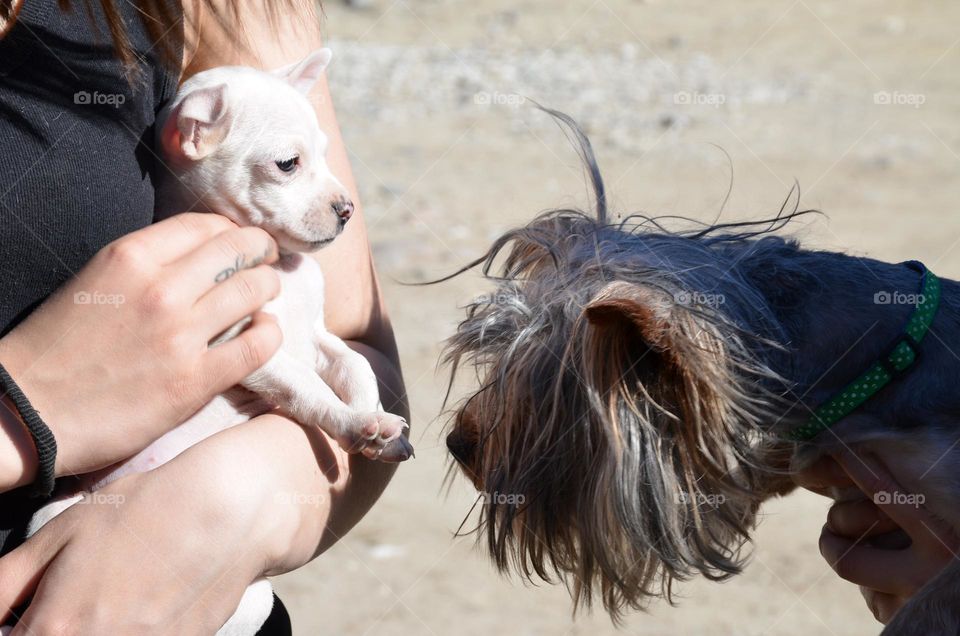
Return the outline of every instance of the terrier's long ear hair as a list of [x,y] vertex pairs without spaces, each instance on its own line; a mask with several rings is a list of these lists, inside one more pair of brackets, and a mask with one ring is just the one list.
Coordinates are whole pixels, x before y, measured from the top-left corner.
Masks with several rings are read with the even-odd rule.
[[[577,606],[588,605],[596,595],[615,619],[626,608],[642,608],[650,597],[671,596],[671,582],[699,573],[718,580],[740,570],[741,552],[759,502],[762,426],[772,420],[774,398],[767,388],[777,377],[754,356],[755,343],[718,308],[677,299],[692,290],[675,270],[642,262],[636,235],[607,223],[603,187],[588,141],[569,119],[560,116],[578,139],[597,193],[597,218],[572,210],[554,211],[500,237],[482,260],[484,274],[500,285],[495,298],[475,302],[448,343],[445,360],[452,368],[473,363],[483,386],[454,412],[454,430],[477,442],[476,459],[466,468],[488,495],[480,515],[489,550],[501,571],[513,566],[526,577],[567,582]],[[653,248],[709,251],[672,235]],[[760,311],[755,290],[740,282],[749,311]],[[502,267],[492,276],[493,266],[505,253]]]
[[[739,550],[748,537],[759,501],[760,428],[767,417],[767,404],[756,382],[769,372],[757,366],[747,348],[726,322],[680,302],[668,291],[627,282],[611,282],[587,304],[575,336],[582,339],[581,369],[585,390],[593,402],[590,420],[606,438],[607,464],[597,472],[595,515],[605,519],[603,534],[581,532],[581,562],[592,560],[586,551],[606,557],[597,560],[595,576],[606,608],[615,610],[651,595],[671,596],[670,582],[697,573],[719,580],[741,570]],[[611,542],[604,537],[613,535],[621,540]],[[577,576],[588,577],[589,567]]]

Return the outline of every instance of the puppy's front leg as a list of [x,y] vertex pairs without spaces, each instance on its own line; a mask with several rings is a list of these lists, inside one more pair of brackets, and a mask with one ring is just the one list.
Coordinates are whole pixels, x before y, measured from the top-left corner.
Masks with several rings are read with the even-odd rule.
[[241,385],[286,411],[301,424],[318,427],[337,441],[341,448],[349,452],[360,452],[372,459],[380,458],[389,461],[401,461],[410,456],[398,457],[384,453],[389,443],[399,438],[406,424],[404,419],[396,415],[375,411],[355,411],[342,402],[333,391],[311,367],[281,350],[263,367],[245,379]]
[[[352,408],[360,411],[383,410],[379,394],[379,384],[376,376],[368,361],[363,355],[352,349],[342,340],[328,332],[320,322],[315,331],[314,340],[317,350],[317,374]],[[414,455],[414,449],[405,436],[401,436],[385,445],[379,459],[386,461],[402,461]]]
[[894,618],[882,632],[882,636],[917,636],[950,635],[960,634],[960,561],[955,559],[932,580],[919,590],[908,603],[898,611]]
[[377,378],[366,358],[352,349],[342,339],[322,329],[314,338],[318,350],[317,373],[337,394],[347,404],[353,409],[365,411],[382,409]]

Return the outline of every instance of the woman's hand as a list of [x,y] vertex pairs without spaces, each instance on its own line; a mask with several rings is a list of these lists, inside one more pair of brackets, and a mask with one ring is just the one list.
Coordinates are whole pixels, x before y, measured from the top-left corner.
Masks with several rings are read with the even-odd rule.
[[[311,434],[292,422],[268,415],[216,434],[153,471],[122,478],[60,514],[24,544],[0,560],[0,608],[16,607],[34,594],[14,634],[82,633],[87,634],[213,634],[233,614],[245,588],[260,575],[289,570],[309,559],[317,545],[298,547],[295,540],[303,513],[326,520],[330,504],[332,487],[323,474],[338,474],[337,466],[321,469],[311,447]],[[275,452],[264,452],[265,439],[274,439]]]
[[958,555],[960,540],[949,527],[924,509],[922,496],[905,492],[880,462],[872,456],[861,457],[844,452],[835,459],[826,457],[799,476],[800,484],[818,492],[829,487],[856,486],[866,495],[866,499],[835,503],[831,508],[820,539],[820,549],[824,558],[840,577],[859,585],[868,607],[879,622],[887,624],[919,589],[938,574]]
[[[52,520],[22,546],[0,559],[0,626],[5,608],[16,607],[35,592],[20,631],[14,634],[76,633],[80,624],[84,634],[212,633],[233,614],[244,590],[256,577],[282,574],[304,565],[349,532],[375,502],[397,467],[346,453],[318,428],[306,428],[289,419],[271,413],[217,433],[151,472],[123,477]],[[402,382],[392,362],[374,349],[356,344],[383,382],[382,391],[390,408],[408,416],[404,401],[389,397],[402,393]]]
[[[259,228],[239,228],[223,217],[210,214],[181,214],[121,238],[102,249],[80,273],[0,341],[0,360],[53,432],[58,444],[56,475],[86,473],[129,457],[184,420],[205,403],[261,366],[278,349],[282,336],[273,318],[256,312],[280,291],[277,273],[263,264],[276,261],[278,251],[272,238]],[[12,476],[6,461],[0,491],[31,481],[37,466],[24,456],[22,469]],[[248,315],[255,316],[252,325],[238,337],[212,349],[207,342]]]

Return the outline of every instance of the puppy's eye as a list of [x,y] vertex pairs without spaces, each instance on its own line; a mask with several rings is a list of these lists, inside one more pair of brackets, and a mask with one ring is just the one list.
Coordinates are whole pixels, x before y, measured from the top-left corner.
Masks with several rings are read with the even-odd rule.
[[282,172],[289,173],[293,172],[299,164],[299,156],[295,156],[286,160],[279,160],[275,162],[277,166]]

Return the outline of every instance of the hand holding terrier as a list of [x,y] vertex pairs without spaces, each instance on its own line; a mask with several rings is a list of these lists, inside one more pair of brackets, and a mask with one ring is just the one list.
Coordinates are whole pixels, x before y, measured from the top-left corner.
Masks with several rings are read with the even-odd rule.
[[820,539],[821,553],[832,569],[842,578],[858,585],[868,607],[879,622],[886,624],[928,582],[934,579],[960,552],[960,539],[948,526],[924,508],[921,497],[903,495],[904,491],[883,465],[873,457],[844,452],[836,457],[827,456],[796,476],[798,484],[825,496],[830,488],[858,487],[867,498],[850,501],[838,501],[831,506]]

